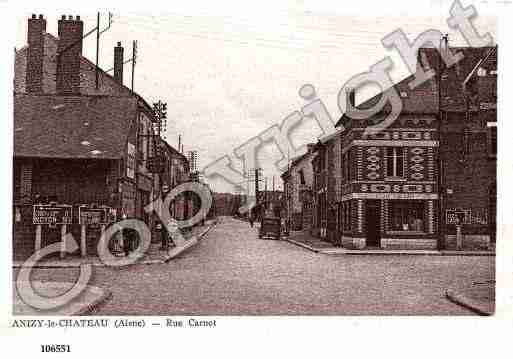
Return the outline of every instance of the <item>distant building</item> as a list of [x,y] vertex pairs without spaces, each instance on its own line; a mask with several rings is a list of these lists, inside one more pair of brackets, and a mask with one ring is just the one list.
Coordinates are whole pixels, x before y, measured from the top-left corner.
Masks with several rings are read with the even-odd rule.
[[[186,156],[170,145],[165,141],[161,139],[160,144],[162,150],[163,166],[160,177],[163,195],[164,197],[173,189],[181,184],[189,181],[189,176],[190,172],[188,160]],[[177,220],[183,220],[191,217],[193,208],[192,199],[185,192],[175,197],[171,203],[169,210],[172,217]]]
[[339,227],[338,219],[341,182],[341,158],[340,154],[341,148],[341,135],[340,131],[336,131],[335,133],[321,138],[313,149],[314,156],[312,160],[314,175],[313,196],[314,194],[314,206],[312,228],[311,232],[318,236],[336,244],[340,244]]
[[243,196],[239,194],[227,193],[215,193],[213,194],[215,213],[218,216],[233,216],[237,214],[239,209],[243,203]]
[[313,223],[313,188],[314,176],[312,164],[312,160],[314,156],[314,148],[315,144],[307,144],[307,153],[292,159],[288,170],[281,175],[282,180],[284,184],[284,197],[283,201],[284,211],[286,214],[286,218],[290,219],[291,227],[292,230],[311,230]]

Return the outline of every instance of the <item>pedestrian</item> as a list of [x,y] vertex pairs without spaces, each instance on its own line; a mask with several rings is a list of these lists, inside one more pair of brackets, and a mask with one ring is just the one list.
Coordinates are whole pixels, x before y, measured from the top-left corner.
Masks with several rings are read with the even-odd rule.
[[123,248],[125,255],[126,256],[128,256],[130,254],[132,243],[132,236],[130,232],[130,229],[124,229],[122,230],[123,240]]
[[254,225],[254,219],[253,215],[251,215],[249,217],[249,221],[252,228]]

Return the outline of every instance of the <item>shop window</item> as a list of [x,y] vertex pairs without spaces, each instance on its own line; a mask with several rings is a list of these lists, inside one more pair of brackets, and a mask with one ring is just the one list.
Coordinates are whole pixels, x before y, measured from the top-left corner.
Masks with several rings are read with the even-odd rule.
[[394,231],[401,231],[424,232],[425,230],[424,202],[420,201],[390,201],[389,220],[389,230]]
[[351,180],[350,179],[350,152],[349,150],[343,154],[342,159],[342,178],[343,178],[347,181]]
[[351,202],[344,202],[342,205],[342,215],[343,223],[342,227],[344,231],[351,231]]
[[386,176],[389,177],[394,177],[398,178],[403,177],[404,173],[404,152],[402,147],[387,147],[386,154],[387,161]]

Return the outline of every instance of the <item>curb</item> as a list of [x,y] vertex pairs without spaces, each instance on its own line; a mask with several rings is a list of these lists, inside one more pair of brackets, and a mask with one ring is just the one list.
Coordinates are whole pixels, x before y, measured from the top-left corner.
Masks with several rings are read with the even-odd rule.
[[445,294],[448,300],[454,303],[462,306],[482,316],[490,316],[494,314],[493,311],[491,312],[485,308],[483,308],[482,304],[467,297],[457,292],[450,290],[446,290]]
[[284,240],[295,245],[309,250],[316,253],[319,253],[320,250],[303,243],[298,241],[296,241],[292,239],[287,238]]
[[[205,236],[217,223],[217,220],[208,227],[202,232],[196,236],[196,241],[193,243],[194,239],[187,240],[187,244],[182,247],[180,247],[179,251],[171,256],[167,255],[162,259],[148,259],[139,261],[133,264],[136,265],[142,265],[163,264],[167,262],[181,253],[192,246],[192,244],[195,244]],[[62,268],[80,268],[80,266],[89,264],[94,267],[103,267],[106,265],[100,262],[90,263],[65,263],[67,262],[52,264],[47,264],[43,263],[29,266],[24,266],[22,261],[19,261],[12,264],[12,268],[18,268],[29,267],[41,269]]]
[[[92,314],[104,303],[111,299],[113,295],[111,291],[97,286],[87,285],[84,289],[89,293],[87,294],[93,297],[91,301],[85,301],[84,293],[71,301],[61,306],[47,310],[41,311],[36,310],[31,313],[21,312],[17,312],[15,308],[19,305],[24,306],[31,306],[23,302],[23,299],[17,299],[13,302],[13,315],[18,316],[36,316],[40,315],[49,316],[79,316]],[[49,284],[65,284],[62,282],[46,282]],[[65,283],[69,285],[74,283]],[[18,298],[19,294],[15,295]],[[17,292],[16,287],[15,290]]]
[[[46,264],[44,263],[26,266],[24,266],[22,261],[22,263],[13,263],[12,268],[19,268],[28,267],[42,269],[61,268],[79,268],[83,265],[90,265],[94,267],[105,267],[106,265],[100,262],[90,263],[66,263]],[[164,259],[146,259],[148,260],[143,260],[133,264],[141,265],[160,264],[164,263]]]
[[174,248],[168,252],[168,255],[164,258],[163,263],[167,263],[174,258],[178,256],[188,249],[194,246],[199,243],[202,239],[217,223],[218,222],[214,222],[204,230],[198,235],[186,241],[186,242],[183,246],[178,248]]
[[113,296],[112,292],[108,290],[105,290],[101,289],[104,293],[98,298],[83,308],[79,310],[74,313],[70,314],[70,316],[80,316],[93,314],[101,305],[111,299]]
[[335,247],[335,249],[323,248],[316,248],[302,242],[289,238],[285,238],[285,241],[301,247],[316,253],[335,256],[340,255],[415,255],[438,256],[495,256],[495,251],[463,251],[441,250],[443,251],[435,250],[389,250],[385,249],[379,250],[354,250]]

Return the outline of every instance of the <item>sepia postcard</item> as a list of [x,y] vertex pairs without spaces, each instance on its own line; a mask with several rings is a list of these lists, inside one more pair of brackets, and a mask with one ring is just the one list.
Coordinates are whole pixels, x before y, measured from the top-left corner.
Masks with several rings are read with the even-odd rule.
[[[11,36],[7,74],[7,138],[5,178],[12,178],[4,205],[9,223],[6,237],[5,270],[13,271],[7,284],[11,304],[5,310],[10,330],[66,331],[115,329],[134,330],[182,330],[180,337],[194,329],[215,331],[235,317],[248,320],[292,320],[299,325],[315,319],[345,322],[364,317],[416,316],[443,317],[481,317],[501,317],[495,293],[511,287],[512,273],[495,269],[501,255],[511,262],[511,253],[500,243],[508,241],[503,219],[508,211],[501,206],[503,167],[508,155],[507,135],[498,135],[502,104],[507,105],[507,94],[500,90],[510,58],[502,52],[509,37],[498,29],[512,1],[427,0],[416,2],[391,1],[390,8],[383,2],[315,2],[295,0],[266,4],[230,5],[161,3],[159,9],[123,10],[123,4],[85,8],[71,5],[22,7],[7,1],[13,14],[4,32]],[[77,345],[65,340],[39,340],[31,356],[74,355]]]

